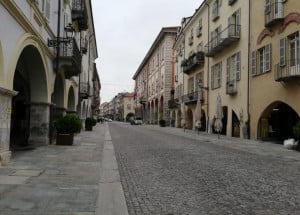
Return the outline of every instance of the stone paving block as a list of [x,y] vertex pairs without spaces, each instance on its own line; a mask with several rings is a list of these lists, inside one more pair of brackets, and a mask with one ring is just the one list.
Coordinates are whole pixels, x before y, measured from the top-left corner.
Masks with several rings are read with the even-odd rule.
[[12,175],[11,173],[11,176],[23,176],[32,177],[36,177],[41,175],[43,171],[41,170],[19,170],[15,171]]
[[0,184],[13,185],[21,184],[25,184],[26,182],[30,177],[22,176],[0,176]]

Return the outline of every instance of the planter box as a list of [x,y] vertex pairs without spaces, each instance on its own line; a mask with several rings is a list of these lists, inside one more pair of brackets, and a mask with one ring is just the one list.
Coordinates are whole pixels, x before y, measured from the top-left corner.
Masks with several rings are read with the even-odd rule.
[[56,145],[73,145],[73,139],[74,135],[73,133],[71,134],[65,134],[57,133],[56,140]]
[[90,126],[86,125],[85,128],[86,131],[92,131],[93,130],[93,126]]

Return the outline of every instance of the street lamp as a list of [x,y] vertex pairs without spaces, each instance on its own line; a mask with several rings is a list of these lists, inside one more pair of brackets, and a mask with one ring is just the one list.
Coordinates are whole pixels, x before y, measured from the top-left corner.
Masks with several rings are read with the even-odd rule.
[[73,28],[71,23],[68,24],[68,25],[64,27],[64,31],[66,32],[66,37],[61,37],[57,36],[56,39],[50,40],[52,39],[48,39],[48,41],[47,45],[50,47],[57,47],[61,44],[59,43],[69,44],[71,41],[73,37],[74,28]]

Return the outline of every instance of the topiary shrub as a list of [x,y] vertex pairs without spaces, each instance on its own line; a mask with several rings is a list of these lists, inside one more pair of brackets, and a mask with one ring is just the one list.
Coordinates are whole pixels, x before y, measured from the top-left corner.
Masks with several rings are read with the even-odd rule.
[[65,133],[69,134],[74,133],[79,133],[81,129],[81,121],[79,117],[75,114],[66,114],[66,115],[61,117],[56,120],[54,124],[56,128],[58,133]]
[[96,125],[97,121],[97,120],[91,117],[87,117],[89,118],[86,118],[85,123],[85,129],[88,131],[92,131],[92,127]]

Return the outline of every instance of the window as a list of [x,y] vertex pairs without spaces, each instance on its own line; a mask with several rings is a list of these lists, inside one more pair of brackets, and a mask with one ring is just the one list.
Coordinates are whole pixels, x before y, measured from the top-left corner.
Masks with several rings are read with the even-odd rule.
[[213,2],[212,9],[212,20],[214,21],[218,19],[219,17],[219,11],[221,4],[221,0],[216,0]]
[[190,93],[194,92],[194,77],[192,77],[188,79],[188,93]]
[[211,67],[211,88],[214,89],[221,87],[221,82],[222,68],[222,64],[221,62],[216,64]]
[[199,21],[197,31],[197,35],[196,33],[197,37],[203,36],[202,35],[202,18],[200,18]]
[[241,12],[240,12],[241,10],[239,9],[228,18],[229,35],[230,36],[240,35],[240,22]]
[[190,36],[188,39],[188,44],[191,45],[193,44],[193,29],[191,29]]
[[241,67],[240,56],[240,52],[237,53],[228,58],[227,59],[226,72],[227,82],[229,82],[235,80],[237,81],[240,80],[241,72],[240,73]]
[[35,2],[36,4],[39,8],[42,13],[43,13],[47,20],[48,22],[50,19],[50,9],[51,3],[50,5],[50,0],[39,0],[41,1],[36,0]]
[[251,67],[252,75],[256,75],[265,73],[271,70],[271,44],[269,44],[261,48],[256,51],[253,51],[251,55]]

